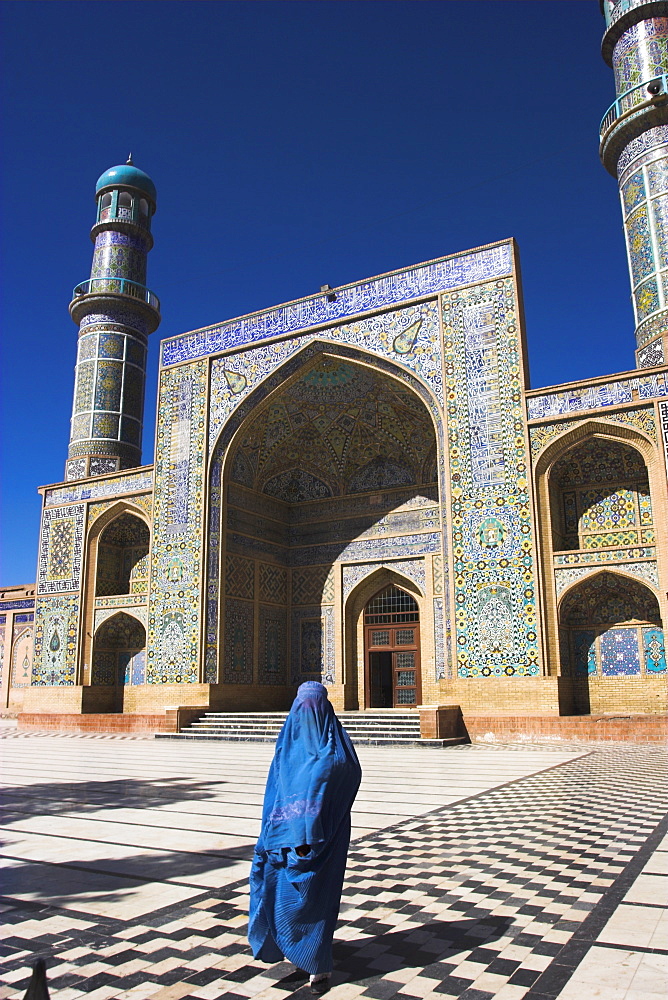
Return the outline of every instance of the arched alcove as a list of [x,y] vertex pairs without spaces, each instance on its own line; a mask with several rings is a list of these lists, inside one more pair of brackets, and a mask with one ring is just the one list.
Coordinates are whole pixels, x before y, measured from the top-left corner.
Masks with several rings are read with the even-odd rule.
[[[212,462],[209,549],[209,620],[206,677],[230,685],[288,689],[305,679],[321,678],[330,685],[344,683],[343,651],[334,634],[343,624],[344,602],[340,581],[349,563],[364,564],[365,559],[424,556],[422,533],[430,528],[429,545],[440,551],[438,460],[434,419],[413,378],[400,379],[374,365],[311,345],[300,364],[294,362],[281,381],[276,372],[274,391],[239,408],[236,429],[223,431]],[[219,590],[219,603],[210,597]]]
[[563,673],[580,680],[575,689],[576,711],[589,712],[588,685],[582,681],[591,677],[614,678],[665,673],[666,665],[663,625],[657,598],[653,591],[640,581],[617,573],[603,571],[586,577],[567,591],[559,605],[559,623]]
[[129,684],[143,684],[145,680],[146,631],[143,624],[137,618],[124,612],[120,612],[107,619],[99,625],[93,638],[93,646],[91,680],[91,684],[116,688],[116,696],[110,710],[123,711],[123,691]]
[[554,552],[578,550],[590,551],[613,546],[635,546],[653,544],[655,538],[648,472],[643,456],[636,448],[620,441],[589,438],[575,445],[559,458],[550,469],[549,481],[552,529],[552,544]]
[[148,587],[148,556],[150,537],[149,529],[145,522],[132,513],[125,512],[120,514],[104,527],[97,539],[97,556],[95,590],[96,596],[116,596],[130,594],[146,594]]

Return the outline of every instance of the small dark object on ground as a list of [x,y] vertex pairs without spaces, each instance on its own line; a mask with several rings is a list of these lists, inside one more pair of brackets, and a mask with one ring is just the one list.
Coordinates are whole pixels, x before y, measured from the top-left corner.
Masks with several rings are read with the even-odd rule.
[[39,958],[36,962],[33,967],[32,975],[25,995],[24,1000],[49,1000],[49,993],[46,975],[46,965],[44,959]]

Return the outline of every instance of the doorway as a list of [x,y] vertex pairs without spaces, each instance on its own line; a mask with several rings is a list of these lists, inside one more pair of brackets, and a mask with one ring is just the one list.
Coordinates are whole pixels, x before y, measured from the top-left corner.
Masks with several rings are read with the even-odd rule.
[[391,708],[418,705],[421,699],[420,662],[419,609],[416,601],[410,594],[396,586],[388,586],[378,593],[367,604],[364,614],[364,625],[366,680],[366,704],[371,708]]

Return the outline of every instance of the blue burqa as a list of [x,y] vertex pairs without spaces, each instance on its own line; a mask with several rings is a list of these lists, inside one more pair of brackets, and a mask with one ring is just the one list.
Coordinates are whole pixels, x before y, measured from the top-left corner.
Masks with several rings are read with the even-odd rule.
[[[332,939],[338,914],[350,832],[350,811],[361,780],[361,770],[352,742],[336,717],[324,686],[316,682],[302,683],[277,741],[266,785],[261,832],[255,850],[250,879],[250,905],[248,937],[255,959],[272,964],[286,958],[311,976],[332,971]],[[308,846],[310,850],[304,857],[298,855],[294,848]]]

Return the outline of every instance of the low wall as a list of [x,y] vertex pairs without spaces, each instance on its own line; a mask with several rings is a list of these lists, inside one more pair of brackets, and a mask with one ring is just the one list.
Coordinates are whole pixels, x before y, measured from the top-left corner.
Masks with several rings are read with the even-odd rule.
[[25,730],[60,731],[80,733],[151,734],[158,732],[176,731],[168,729],[168,721],[165,713],[159,714],[135,714],[131,715],[119,713],[89,714],[37,713],[21,712],[17,720],[18,728]]
[[473,741],[506,742],[519,742],[539,739],[554,740],[613,740],[635,742],[664,742],[668,735],[668,714],[656,714],[563,716],[559,717],[534,715],[498,716],[463,713],[464,732],[460,735],[466,735]]

